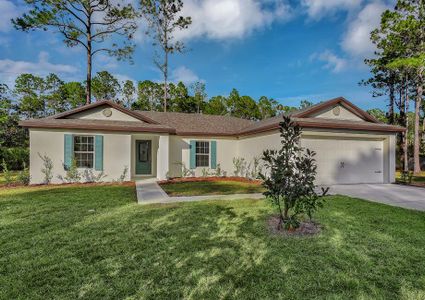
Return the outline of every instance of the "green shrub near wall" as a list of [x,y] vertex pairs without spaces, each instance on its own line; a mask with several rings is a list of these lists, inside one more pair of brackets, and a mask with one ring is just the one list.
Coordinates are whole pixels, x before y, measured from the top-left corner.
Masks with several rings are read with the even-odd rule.
[[[23,148],[19,147],[11,148],[0,147],[0,162],[5,161],[10,171],[11,170],[22,170],[24,167],[24,165],[29,166],[29,149],[27,148]],[[2,167],[0,165],[0,171],[2,171]]]

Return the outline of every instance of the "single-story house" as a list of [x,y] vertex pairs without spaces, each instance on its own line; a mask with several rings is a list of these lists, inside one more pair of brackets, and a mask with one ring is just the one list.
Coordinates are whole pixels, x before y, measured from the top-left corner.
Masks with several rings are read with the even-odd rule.
[[[81,170],[96,173],[103,172],[105,181],[117,180],[124,172],[125,181],[139,178],[150,177],[161,179],[182,176],[182,165],[194,176],[200,176],[207,170],[211,172],[218,167],[229,175],[234,173],[234,158],[244,158],[248,164],[261,155],[264,149],[280,149],[279,123],[283,117],[279,116],[257,121],[246,120],[229,116],[207,115],[199,113],[156,112],[152,111],[132,111],[110,101],[100,101],[46,118],[21,121],[20,125],[29,128],[30,142],[30,166],[31,184],[43,183],[43,161],[39,155],[47,155],[53,162],[53,183],[59,183],[73,159]],[[301,145],[315,151],[318,168],[317,184],[389,183],[395,180],[396,133],[403,132],[404,128],[381,123],[369,114],[345,99],[340,97],[289,114],[293,121],[302,127]]]

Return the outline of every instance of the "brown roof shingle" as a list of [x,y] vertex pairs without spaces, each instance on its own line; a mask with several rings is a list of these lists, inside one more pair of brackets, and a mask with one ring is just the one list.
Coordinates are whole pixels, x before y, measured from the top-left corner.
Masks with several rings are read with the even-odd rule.
[[214,135],[229,136],[233,136],[245,128],[256,123],[253,121],[229,116],[213,115],[208,115],[196,113],[161,112],[145,111],[136,111],[137,113],[154,120],[162,124],[176,129],[176,134],[181,135],[206,135],[210,136]]

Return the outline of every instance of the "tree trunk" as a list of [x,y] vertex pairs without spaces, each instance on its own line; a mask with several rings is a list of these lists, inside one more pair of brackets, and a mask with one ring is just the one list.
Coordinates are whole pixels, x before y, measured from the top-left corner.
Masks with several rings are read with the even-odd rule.
[[[407,171],[409,170],[408,151],[408,130],[403,133],[404,137],[404,143],[403,147],[404,157],[404,171],[408,172]],[[408,85],[406,82],[405,89],[405,96],[404,94],[405,105],[404,105],[406,113],[405,116],[406,123],[405,124],[406,128],[410,127],[409,126],[409,119],[408,115],[409,107]]]
[[91,9],[88,10],[89,14],[87,28],[87,64],[86,85],[86,105],[90,104],[91,102],[91,87],[92,67],[92,51],[91,30]]
[[390,102],[389,106],[389,110],[388,114],[389,124],[393,124],[395,123],[394,112],[395,97],[394,90],[394,84],[391,83],[389,86],[389,98]]
[[420,123],[420,113],[422,101],[423,93],[423,67],[420,67],[419,70],[418,75],[417,92],[415,106],[415,113],[414,136],[414,174],[418,174],[421,172],[420,159]]
[[[405,145],[407,145],[407,131],[401,134],[400,147],[401,151],[400,156],[400,162],[402,163],[404,171],[408,170],[408,154]],[[399,124],[402,126],[406,127],[406,102],[404,101],[403,92],[403,87],[400,87],[399,100]]]
[[168,53],[166,50],[165,54],[164,71],[164,112],[168,111],[167,110],[167,106],[168,90],[167,86],[168,76]]

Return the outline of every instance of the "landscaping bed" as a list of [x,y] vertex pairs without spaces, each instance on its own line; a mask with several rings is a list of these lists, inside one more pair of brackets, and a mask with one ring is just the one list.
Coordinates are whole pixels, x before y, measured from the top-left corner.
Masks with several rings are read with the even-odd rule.
[[419,187],[425,187],[425,170],[418,175],[413,175],[411,179],[411,182],[406,182],[402,180],[401,172],[396,172],[396,183],[404,185],[407,185]]
[[265,191],[261,184],[261,181],[257,180],[250,180],[245,178],[235,177],[202,177],[198,178],[192,177],[187,178],[177,178],[159,182],[160,185],[165,192],[170,196],[176,197],[177,196],[188,196],[211,195],[247,194],[252,193],[261,193]]
[[322,226],[319,234],[306,237],[301,236],[287,237],[270,233],[267,222],[275,211],[266,200],[211,201],[150,205],[137,205],[134,187],[118,185],[64,186],[25,187],[0,190],[0,299],[248,299],[425,299],[425,213],[339,196],[326,197],[325,208],[318,212],[314,219]]

